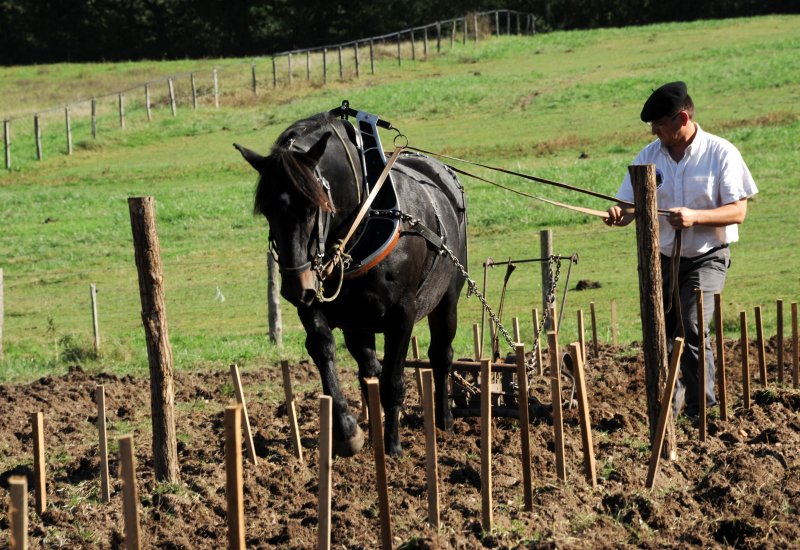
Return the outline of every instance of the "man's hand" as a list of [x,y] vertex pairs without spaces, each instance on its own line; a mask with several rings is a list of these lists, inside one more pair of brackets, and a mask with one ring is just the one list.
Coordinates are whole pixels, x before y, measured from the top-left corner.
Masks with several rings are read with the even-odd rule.
[[667,222],[676,230],[689,228],[698,223],[699,219],[698,211],[684,207],[679,207],[675,208],[672,208],[666,218]]
[[609,226],[624,226],[629,224],[634,218],[634,213],[632,208],[625,209],[620,205],[618,204],[611,207],[607,210],[608,216],[609,217],[603,218],[604,223]]

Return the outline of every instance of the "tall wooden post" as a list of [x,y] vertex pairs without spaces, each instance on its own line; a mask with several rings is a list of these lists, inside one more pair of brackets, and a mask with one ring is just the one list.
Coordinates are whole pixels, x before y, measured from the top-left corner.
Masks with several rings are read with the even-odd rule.
[[71,115],[69,106],[65,106],[65,118],[66,134],[67,154],[72,156],[73,150],[72,130],[71,125]]
[[397,52],[398,66],[400,66],[402,62],[401,57],[401,36],[399,32],[396,36],[397,46]]
[[323,58],[323,84],[327,84],[327,48],[323,48],[322,55],[323,55],[322,60]]
[[374,75],[375,73],[374,56],[374,41],[370,39],[369,44],[370,66],[370,74]]
[[311,71],[311,65],[310,50],[306,50],[306,81],[310,81]]
[[150,84],[146,83],[144,88],[145,94],[145,101],[146,113],[148,122],[152,120],[151,102],[150,89]]
[[170,104],[172,116],[176,116],[176,102],[174,86],[173,79],[169,77],[167,81],[168,83],[168,88],[170,100]]
[[279,280],[279,268],[277,262],[272,254],[268,250],[267,257],[268,285],[268,313],[269,335],[271,341],[275,344],[282,345],[282,322],[280,301]]
[[[634,194],[637,244],[641,319],[650,321],[642,323],[646,389],[651,443],[654,441],[660,409],[660,397],[667,380],[668,372],[665,319],[663,307],[662,276],[658,232],[658,220],[656,202],[656,182],[654,165],[628,166]],[[665,457],[672,457],[675,449],[674,427],[671,422],[668,426],[663,449]]]
[[215,67],[213,70],[213,78],[214,98],[215,108],[218,109],[219,107],[219,88],[218,75],[218,71]]
[[99,353],[100,341],[98,316],[97,311],[97,299],[96,301],[97,292],[96,283],[90,283],[90,299],[92,311],[93,333],[94,338],[93,343],[95,354]]
[[340,45],[337,49],[338,61],[339,75],[339,79],[342,80],[343,78],[343,57],[342,48]]
[[124,94],[120,93],[118,96],[118,104],[119,124],[121,129],[125,130],[125,119],[124,98]]
[[359,53],[358,42],[354,42],[354,54],[355,72],[356,78],[360,78],[360,70]]
[[108,503],[110,500],[110,485],[108,459],[107,430],[105,407],[105,393],[103,384],[95,387],[95,397],[97,409],[97,421],[99,448],[101,487],[100,496],[101,502]]
[[[549,292],[552,282],[552,275],[550,271],[550,264],[548,260],[553,254],[553,238],[551,229],[540,230],[540,257],[543,261],[541,262],[542,292],[542,302],[543,306],[542,310],[545,314],[550,311]],[[554,320],[551,315],[546,321],[544,327],[544,331],[549,331],[554,330]],[[555,306],[555,301],[551,303]]]
[[42,135],[40,119],[40,115],[38,113],[34,115],[34,130],[35,140],[37,155],[37,160],[41,161],[43,160],[42,139]]
[[153,197],[132,197],[128,199],[142,309],[142,319],[146,337],[150,376],[154,468],[156,479],[173,483],[178,481],[178,468],[174,405],[173,374],[173,356],[168,334],[160,246],[156,229],[154,201]]
[[36,498],[35,507],[36,512],[41,518],[47,506],[46,481],[46,475],[45,471],[46,467],[44,443],[44,437],[43,412],[37,412],[30,415],[33,445],[34,463],[33,481]]
[[192,99],[192,106],[193,110],[197,110],[197,93],[195,73],[193,71],[190,75],[190,80]]
[[[92,97],[91,102],[91,122],[92,136],[95,140],[97,137],[97,106],[96,99]],[[149,119],[149,103],[148,105],[148,121]]]
[[10,124],[10,120],[4,120],[3,123],[4,133],[3,131],[4,139],[4,150],[5,168],[10,171],[11,167],[11,143]]
[[245,550],[245,532],[243,502],[243,487],[242,454],[241,450],[242,436],[241,405],[225,407],[224,416],[225,438],[226,499],[227,503],[227,530],[228,550],[240,549]]
[[123,488],[123,507],[125,542],[125,550],[139,550],[141,546],[141,532],[138,514],[138,489],[136,479],[136,462],[135,458],[133,436],[129,434],[118,438],[118,445],[120,466],[119,470]]
[[783,305],[783,300],[779,299],[776,301],[777,311],[777,326],[776,359],[778,371],[778,383],[781,384],[784,382],[784,328]]
[[[291,85],[293,82],[293,71],[292,54],[290,51],[287,55],[288,80],[288,84]],[[255,93],[255,85],[254,83],[254,95]]]

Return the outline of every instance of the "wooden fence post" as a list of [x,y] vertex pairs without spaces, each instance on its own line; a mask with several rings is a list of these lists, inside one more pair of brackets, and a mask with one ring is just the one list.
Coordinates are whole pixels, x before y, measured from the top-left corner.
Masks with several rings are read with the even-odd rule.
[[525,349],[523,344],[519,343],[515,345],[516,358],[518,394],[517,398],[519,411],[521,454],[524,506],[525,511],[532,511],[533,507],[532,492],[532,468],[531,464],[528,389],[528,378],[526,366]]
[[537,374],[542,377],[543,371],[543,366],[540,327],[538,309],[534,308],[532,312],[533,334],[533,343],[534,349],[532,350],[535,355]]
[[477,13],[473,13],[473,22],[474,38],[474,42],[477,46],[479,39],[478,24],[478,20]]
[[282,346],[282,321],[279,282],[279,267],[276,260],[269,250],[267,256],[268,288],[268,316],[269,336],[271,341],[278,346]]
[[386,468],[386,462],[383,438],[383,422],[381,412],[379,382],[377,378],[366,379],[369,401],[369,414],[376,473],[376,481],[379,505],[381,528],[381,545],[384,550],[390,550],[393,545],[391,529],[391,521]]
[[428,523],[437,530],[440,526],[440,504],[438,488],[438,466],[434,400],[433,391],[433,374],[431,369],[420,369],[422,373],[423,396],[422,400],[424,413],[424,425],[426,441],[426,477],[428,496]]
[[323,395],[319,397],[320,436],[319,451],[319,483],[318,506],[318,550],[328,550],[331,546],[331,497],[332,485],[331,481],[332,445],[332,397]]
[[4,120],[3,123],[4,133],[3,131],[4,139],[4,153],[5,169],[10,170],[12,165],[11,158],[11,143],[10,124],[10,120]]
[[757,346],[760,380],[762,387],[767,387],[768,383],[767,375],[766,362],[765,341],[763,331],[763,323],[761,306],[755,306],[755,317],[757,336]]
[[705,350],[706,346],[703,291],[698,288],[694,288],[696,302],[698,341],[698,363],[697,367],[698,385],[698,391],[699,439],[700,442],[705,442],[707,438],[706,383],[706,373],[707,371]]
[[93,347],[96,355],[99,353],[100,343],[99,326],[97,310],[97,303],[96,299],[97,293],[97,289],[95,283],[90,283],[90,299],[92,312],[93,330]]
[[34,132],[35,140],[37,155],[37,160],[41,161],[43,160],[42,139],[42,133],[40,120],[40,116],[38,113],[34,115]]
[[151,99],[150,92],[150,83],[145,83],[144,91],[145,93],[145,105],[147,118],[148,122],[152,121]]
[[156,480],[174,483],[178,481],[177,445],[175,427],[173,377],[173,356],[168,334],[163,279],[163,272],[158,235],[156,230],[154,201],[153,197],[132,197],[128,199],[142,309],[142,318],[147,343],[150,377],[154,465]]
[[45,510],[47,505],[46,484],[46,463],[45,458],[43,416],[41,412],[31,414],[30,418],[32,430],[34,465],[33,479],[36,498],[35,509],[36,513],[41,517]]
[[551,392],[552,398],[552,411],[554,434],[554,447],[556,458],[556,474],[559,480],[566,481],[566,474],[563,426],[563,414],[561,398],[560,361],[557,335],[555,331],[549,331],[548,335],[550,366]]
[[651,446],[651,454],[645,488],[652,489],[660,458],[666,430],[670,424],[669,417],[677,375],[684,344],[684,340],[681,336],[674,340],[667,380],[661,400],[661,406],[659,410],[659,416],[656,434]]
[[580,347],[581,353],[581,359],[584,364],[587,360],[586,346],[585,337],[585,331],[583,310],[579,309],[577,313],[578,335],[578,342]]
[[374,43],[372,39],[369,42],[370,67],[371,74],[373,75],[375,74],[374,57]]
[[595,358],[599,357],[599,353],[597,331],[595,304],[594,302],[590,302],[590,309],[591,327],[592,333],[593,353]]
[[237,364],[230,364],[230,370],[233,384],[236,396],[237,402],[241,408],[241,418],[240,422],[244,432],[245,443],[248,453],[248,457],[253,465],[257,465],[257,460],[247,408],[243,388]]
[[287,55],[288,79],[288,83],[290,86],[293,82],[293,69],[292,54],[290,51]]
[[124,98],[124,94],[120,93],[118,95],[118,104],[119,124],[121,129],[125,130],[125,121]]
[[27,489],[27,478],[24,476],[11,476],[8,481],[9,485],[10,501],[8,512],[8,521],[10,530],[9,537],[9,546],[10,550],[28,550],[28,512]]
[[358,42],[354,42],[354,56],[355,72],[356,78],[360,78],[360,72],[359,53]]
[[436,43],[437,53],[441,53],[441,23],[437,21],[436,26]]
[[327,48],[323,48],[322,55],[323,53],[323,84],[327,84]]
[[423,47],[424,59],[427,60],[429,51],[429,48],[428,31],[426,26],[423,30]]
[[176,116],[176,100],[173,80],[171,77],[167,79],[168,87],[170,102],[171,112],[173,117]]
[[494,16],[494,21],[495,33],[496,37],[500,37],[499,18],[499,11],[495,9]]
[[70,110],[69,106],[65,106],[65,117],[66,135],[67,155],[72,155],[73,151],[72,131],[71,124],[71,117]]
[[215,109],[219,109],[219,88],[218,75],[218,71],[215,67],[213,70],[213,87]]
[[95,389],[95,398],[97,410],[97,422],[99,446],[100,474],[101,487],[100,496],[101,502],[106,503],[110,502],[110,491],[108,459],[106,418],[105,407],[105,393],[103,385],[97,385]]
[[454,45],[455,39],[457,20],[453,19],[451,22],[450,44],[450,48],[453,49]]
[[[793,365],[792,370],[793,388],[797,389],[800,377],[800,337],[798,334],[798,311],[797,302],[793,302],[791,305],[792,331],[792,343]],[[1,314],[2,310],[2,294],[0,294],[0,323],[2,322],[2,318]],[[2,271],[0,268],[0,281],[2,278]],[[0,329],[0,345],[2,334]],[[0,283],[0,291],[2,290],[2,286]]]
[[462,45],[466,45],[468,33],[468,20],[467,16],[463,16],[463,28]]
[[[540,230],[540,257],[543,261],[541,263],[542,297],[543,311],[543,315],[546,315],[551,306],[548,300],[552,283],[552,276],[549,259],[553,254],[553,235],[550,229]],[[544,330],[549,331],[554,330],[555,324],[555,319],[551,316],[544,322]],[[551,303],[555,306],[555,300]]]
[[0,361],[2,361],[4,354],[3,338],[4,320],[4,272],[2,267],[0,267]]
[[598,486],[597,485],[596,469],[588,398],[588,389],[586,385],[584,362],[583,356],[585,352],[581,348],[580,343],[574,343],[570,345],[570,355],[573,365],[573,373],[577,395],[579,410],[579,421],[583,446],[585,479],[594,487]]
[[[92,97],[91,102],[91,128],[93,140],[97,138],[97,106],[96,99]],[[148,109],[148,116],[149,114],[149,107]]]
[[511,14],[510,10],[506,10],[506,34],[510,36],[511,34]]
[[192,106],[193,110],[197,110],[197,93],[195,73],[193,71],[190,75],[190,80],[192,99]]
[[[256,96],[258,92],[257,87],[256,65],[254,61],[251,65],[251,77],[252,91],[254,96]],[[291,76],[291,61],[289,67],[289,73]]]
[[343,57],[342,47],[338,45],[337,49],[338,57],[339,79],[342,80],[343,78]]
[[740,311],[740,343],[742,359],[742,380],[743,406],[746,410],[750,409],[751,405],[750,378],[749,355],[749,345],[747,321],[746,311]]
[[783,300],[779,299],[776,301],[777,313],[777,343],[776,358],[778,373],[777,377],[779,385],[784,382],[784,329],[783,306]]
[[492,531],[493,521],[492,496],[492,471],[491,467],[492,457],[491,446],[492,410],[491,387],[491,359],[481,359],[481,371],[480,382],[481,396],[480,400],[481,412],[481,495],[482,508],[481,523],[484,532]]
[[[658,235],[658,224],[656,202],[656,189],[655,166],[651,165],[629,166],[629,171],[633,187],[636,210],[636,228],[640,299],[640,318],[649,322],[642,322],[646,390],[651,444],[655,438],[660,406],[660,398],[668,375],[666,341],[666,333],[663,304],[661,262]],[[674,429],[670,424],[667,429],[664,451],[666,457],[673,457],[675,445]]]
[[416,61],[416,55],[415,38],[415,34],[413,29],[412,28],[410,32],[411,52],[411,57],[412,61]]
[[240,405],[226,407],[224,412],[225,440],[226,499],[227,503],[227,537],[229,550],[235,549],[244,550],[245,546],[245,531],[243,501],[243,483],[242,460],[242,424],[241,417],[242,409]]
[[290,428],[290,435],[295,456],[301,463],[304,462],[297,418],[296,405],[292,387],[288,361],[282,359],[281,364],[282,377],[285,399],[285,406]]
[[396,37],[397,45],[397,52],[398,66],[400,66],[402,62],[401,59],[401,37],[400,33],[397,33]]
[[310,81],[311,71],[311,67],[310,50],[306,50],[306,81]]
[[719,403],[720,415],[720,419],[724,421],[728,419],[727,412],[727,387],[725,358],[724,343],[723,310],[721,294],[717,293],[714,297],[715,301],[715,317],[717,362],[717,376],[720,398]]
[[126,550],[137,550],[141,549],[140,534],[140,527],[138,515],[138,490],[136,480],[136,464],[134,452],[133,435],[126,435],[118,438],[120,469],[120,475],[123,487],[123,503],[125,546]]

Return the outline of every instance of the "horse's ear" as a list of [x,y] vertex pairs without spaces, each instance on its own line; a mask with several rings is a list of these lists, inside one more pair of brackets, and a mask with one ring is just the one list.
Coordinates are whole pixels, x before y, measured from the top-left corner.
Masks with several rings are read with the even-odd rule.
[[321,137],[315,144],[311,146],[305,155],[312,161],[315,166],[318,164],[321,158],[324,153],[326,148],[327,142],[331,135],[331,132],[327,132],[321,136]]
[[256,170],[260,172],[264,164],[266,157],[241,145],[237,143],[232,144],[242,155],[247,162]]

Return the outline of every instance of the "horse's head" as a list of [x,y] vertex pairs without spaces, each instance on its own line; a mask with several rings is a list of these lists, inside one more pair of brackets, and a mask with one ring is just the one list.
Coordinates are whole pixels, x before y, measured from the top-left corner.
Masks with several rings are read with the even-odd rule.
[[327,121],[317,121],[314,125],[297,123],[285,131],[277,140],[269,156],[263,156],[238,144],[233,144],[260,175],[255,194],[254,212],[265,216],[269,224],[271,247],[277,253],[281,276],[281,294],[295,306],[310,305],[314,300],[320,284],[319,276],[334,207],[329,185],[319,168],[332,131],[326,128]]

